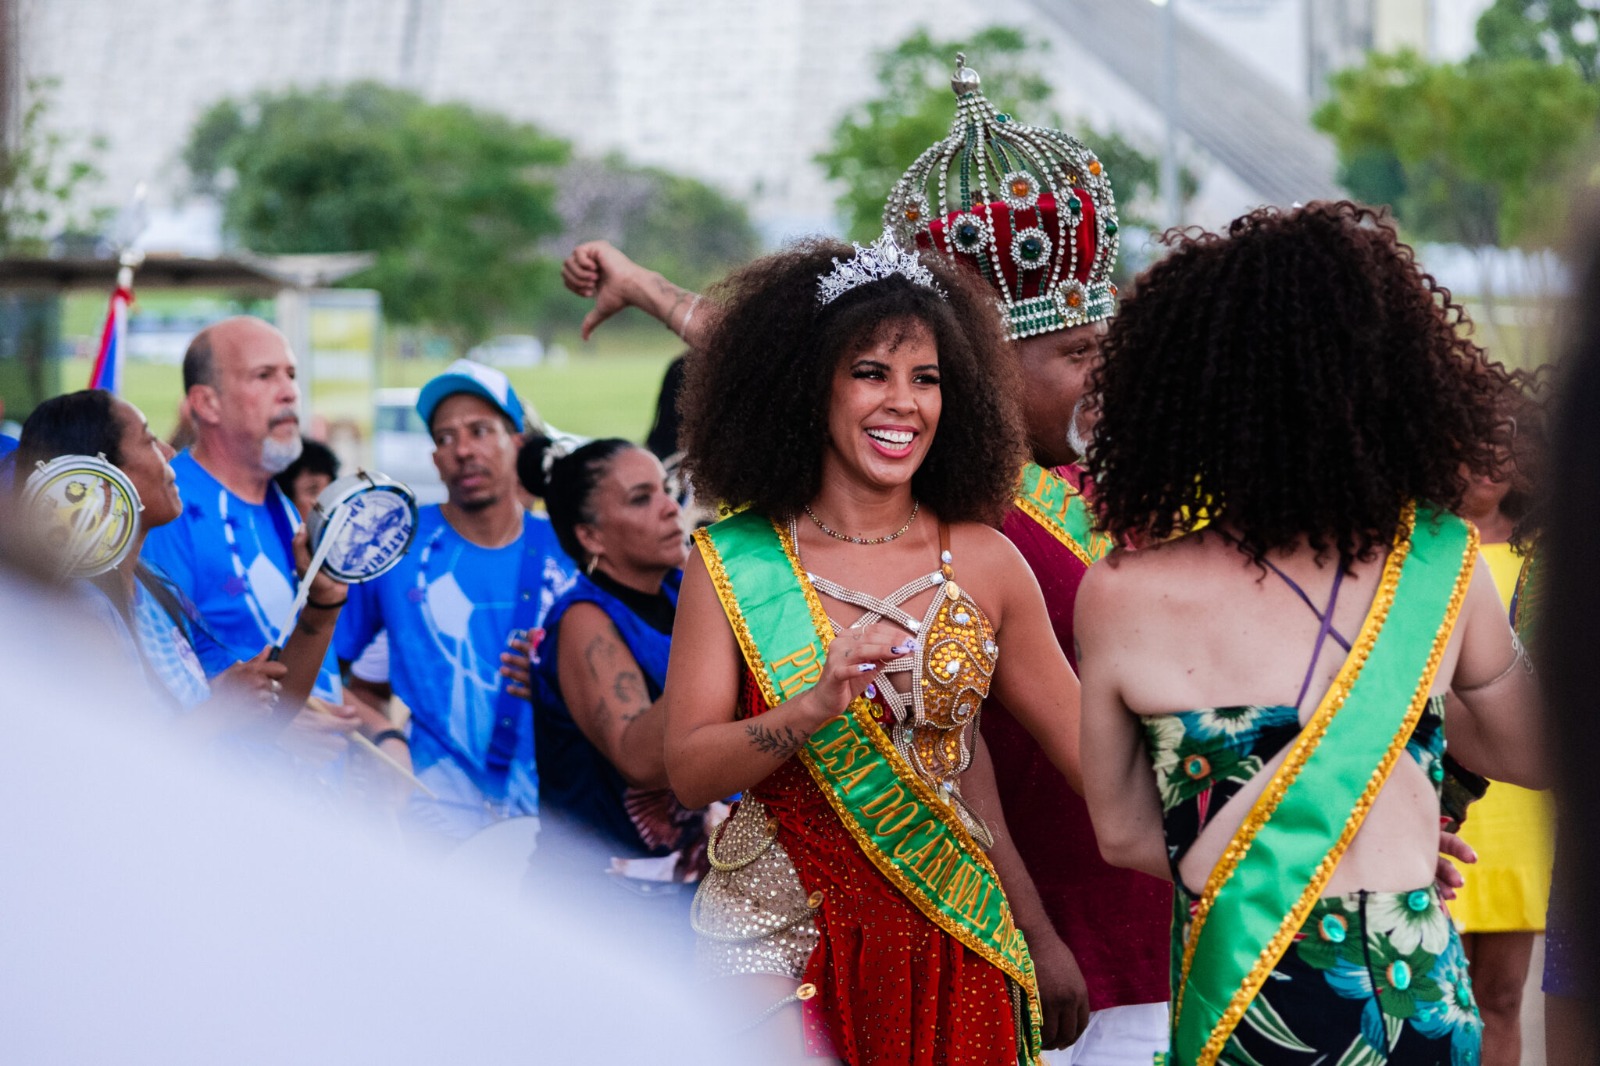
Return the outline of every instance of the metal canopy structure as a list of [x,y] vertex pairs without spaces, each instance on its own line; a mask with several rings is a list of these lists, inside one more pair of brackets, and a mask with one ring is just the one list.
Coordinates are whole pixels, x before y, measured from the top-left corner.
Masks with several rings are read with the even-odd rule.
[[[1261,196],[1264,202],[1282,205],[1342,195],[1336,179],[1337,161],[1332,144],[1310,126],[1307,106],[1233,57],[1198,29],[1179,19],[1176,28],[1175,55],[1178,86],[1174,119],[1178,128]],[[1163,80],[1162,9],[1144,0],[1032,0],[1032,6],[1102,57],[1111,70],[1148,99],[1159,112]]]
[[[273,296],[286,289],[303,289],[329,285],[369,267],[376,258],[372,253],[266,256],[245,253],[223,258],[197,258],[151,254],[135,270],[135,284],[140,288],[221,288]],[[116,258],[0,258],[0,289],[88,290],[110,292],[115,285],[120,264]]]

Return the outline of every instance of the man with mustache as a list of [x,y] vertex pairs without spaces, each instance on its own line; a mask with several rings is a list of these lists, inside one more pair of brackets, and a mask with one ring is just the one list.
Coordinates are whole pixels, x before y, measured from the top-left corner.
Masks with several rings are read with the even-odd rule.
[[[537,773],[533,762],[531,708],[525,690],[527,659],[546,611],[575,579],[575,566],[561,549],[548,519],[528,513],[519,499],[516,463],[525,427],[524,408],[503,372],[468,360],[458,360],[422,388],[417,407],[435,442],[434,461],[448,492],[447,503],[421,508],[415,539],[401,563],[375,580],[353,587],[335,639],[340,657],[353,661],[351,691],[386,712],[392,693],[410,707],[409,739],[413,769],[437,798],[413,793],[409,813],[417,827],[461,840],[502,817],[537,814]],[[388,656],[362,656],[382,634],[387,638]]]
[[[301,452],[295,358],[281,332],[260,318],[241,316],[215,323],[194,336],[182,362],[185,399],[196,433],[194,444],[171,460],[184,506],[180,518],[148,533],[143,557],[163,570],[194,602],[206,627],[235,658],[246,661],[277,640],[299,586],[293,550],[300,528],[299,514],[273,481]],[[329,648],[309,691],[335,706],[343,702],[338,663]],[[342,602],[310,601],[296,629],[330,631]],[[286,682],[284,696],[306,696]]]

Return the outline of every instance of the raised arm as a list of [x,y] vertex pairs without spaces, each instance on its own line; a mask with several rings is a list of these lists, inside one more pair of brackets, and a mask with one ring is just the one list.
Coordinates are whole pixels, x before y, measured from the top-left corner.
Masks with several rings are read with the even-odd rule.
[[1037,581],[1017,550],[996,534],[1001,579],[992,586],[1002,591],[996,641],[1001,649],[991,690],[1034,739],[1074,790],[1083,793],[1079,746],[1080,691],[1078,681],[1059,646]]
[[700,347],[717,310],[700,296],[674,284],[659,273],[641,267],[607,241],[590,241],[577,246],[562,264],[562,280],[568,289],[580,296],[594,299],[594,306],[585,317],[581,329],[582,338],[587,341],[595,327],[626,307],[637,307],[658,320],[692,348]]
[[1119,680],[1121,635],[1117,629],[1116,596],[1107,586],[1114,584],[1115,574],[1104,562],[1090,568],[1077,593],[1074,628],[1082,686],[1081,752],[1083,763],[1083,791],[1101,854],[1108,863],[1170,880],[1160,802],[1154,772],[1140,733],[1138,720],[1121,699]]
[[665,700],[649,701],[644,675],[612,622],[600,608],[587,602],[573,605],[560,621],[558,669],[562,695],[579,730],[607,758],[629,784],[641,788],[659,788],[668,785],[664,752]]
[[[347,586],[335,580],[324,571],[319,571],[314,579],[305,610],[300,615],[286,640],[280,659],[287,669],[282,681],[282,694],[279,711],[287,720],[301,709],[314,688],[333,636],[340,611],[348,596]],[[297,571],[303,573],[310,561],[306,528],[296,533],[293,544]]]
[[805,692],[752,719],[736,719],[742,681],[742,656],[697,548],[686,565],[675,622],[667,679],[662,699],[667,711],[665,747],[666,769],[672,787],[684,807],[699,808],[757,784],[796,754],[819,725],[843,712],[853,697],[864,691],[872,671],[907,649],[892,650],[899,631],[882,624],[838,637],[829,648],[821,679]]
[[1480,564],[1474,572],[1460,619],[1461,647],[1451,682],[1454,696],[1446,716],[1446,734],[1451,754],[1466,767],[1486,777],[1536,789],[1550,786],[1542,754],[1542,716],[1537,685],[1526,658],[1516,641],[1486,565]]

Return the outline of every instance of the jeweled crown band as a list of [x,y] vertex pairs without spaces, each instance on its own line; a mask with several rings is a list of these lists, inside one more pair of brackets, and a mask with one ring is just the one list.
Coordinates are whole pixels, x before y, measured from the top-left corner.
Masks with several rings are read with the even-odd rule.
[[834,258],[832,271],[818,278],[818,302],[824,306],[857,287],[898,275],[945,298],[946,294],[916,253],[901,247],[890,233],[886,232],[866,247],[853,243],[854,255],[846,260]]
[[1112,317],[1115,310],[1114,290],[1108,282],[1086,287],[1079,283],[1075,286],[1064,286],[1046,295],[1008,305],[1004,300],[995,301],[1006,321],[1009,339],[1017,340],[1040,334],[1087,324]]

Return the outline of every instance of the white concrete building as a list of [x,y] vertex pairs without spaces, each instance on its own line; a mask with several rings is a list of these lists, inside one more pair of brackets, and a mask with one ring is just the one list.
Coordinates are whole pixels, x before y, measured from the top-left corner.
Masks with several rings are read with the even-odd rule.
[[[770,239],[832,227],[834,195],[813,159],[842,115],[874,90],[874,54],[922,25],[947,38],[995,22],[1028,26],[1049,43],[1059,111],[1118,129],[1153,150],[1161,144],[1162,118],[1150,74],[1160,57],[1159,10],[1144,0],[925,0],[915,6],[871,0],[235,0],[14,0],[21,76],[60,81],[50,123],[75,137],[105,137],[98,203],[121,204],[140,180],[150,183],[158,235],[175,242],[205,231],[213,215],[182,201],[186,177],[179,155],[194,120],[215,100],[262,90],[376,79],[440,100],[461,100],[529,121],[571,140],[586,155],[618,151],[631,160],[692,174],[746,200]],[[1205,179],[1190,220],[1216,223],[1264,200],[1299,199],[1331,189],[1331,151],[1303,128],[1320,19],[1344,26],[1355,11],[1368,41],[1375,26],[1401,25],[1401,9],[1462,7],[1480,0],[1171,0],[1184,24],[1180,47],[1182,153]]]

